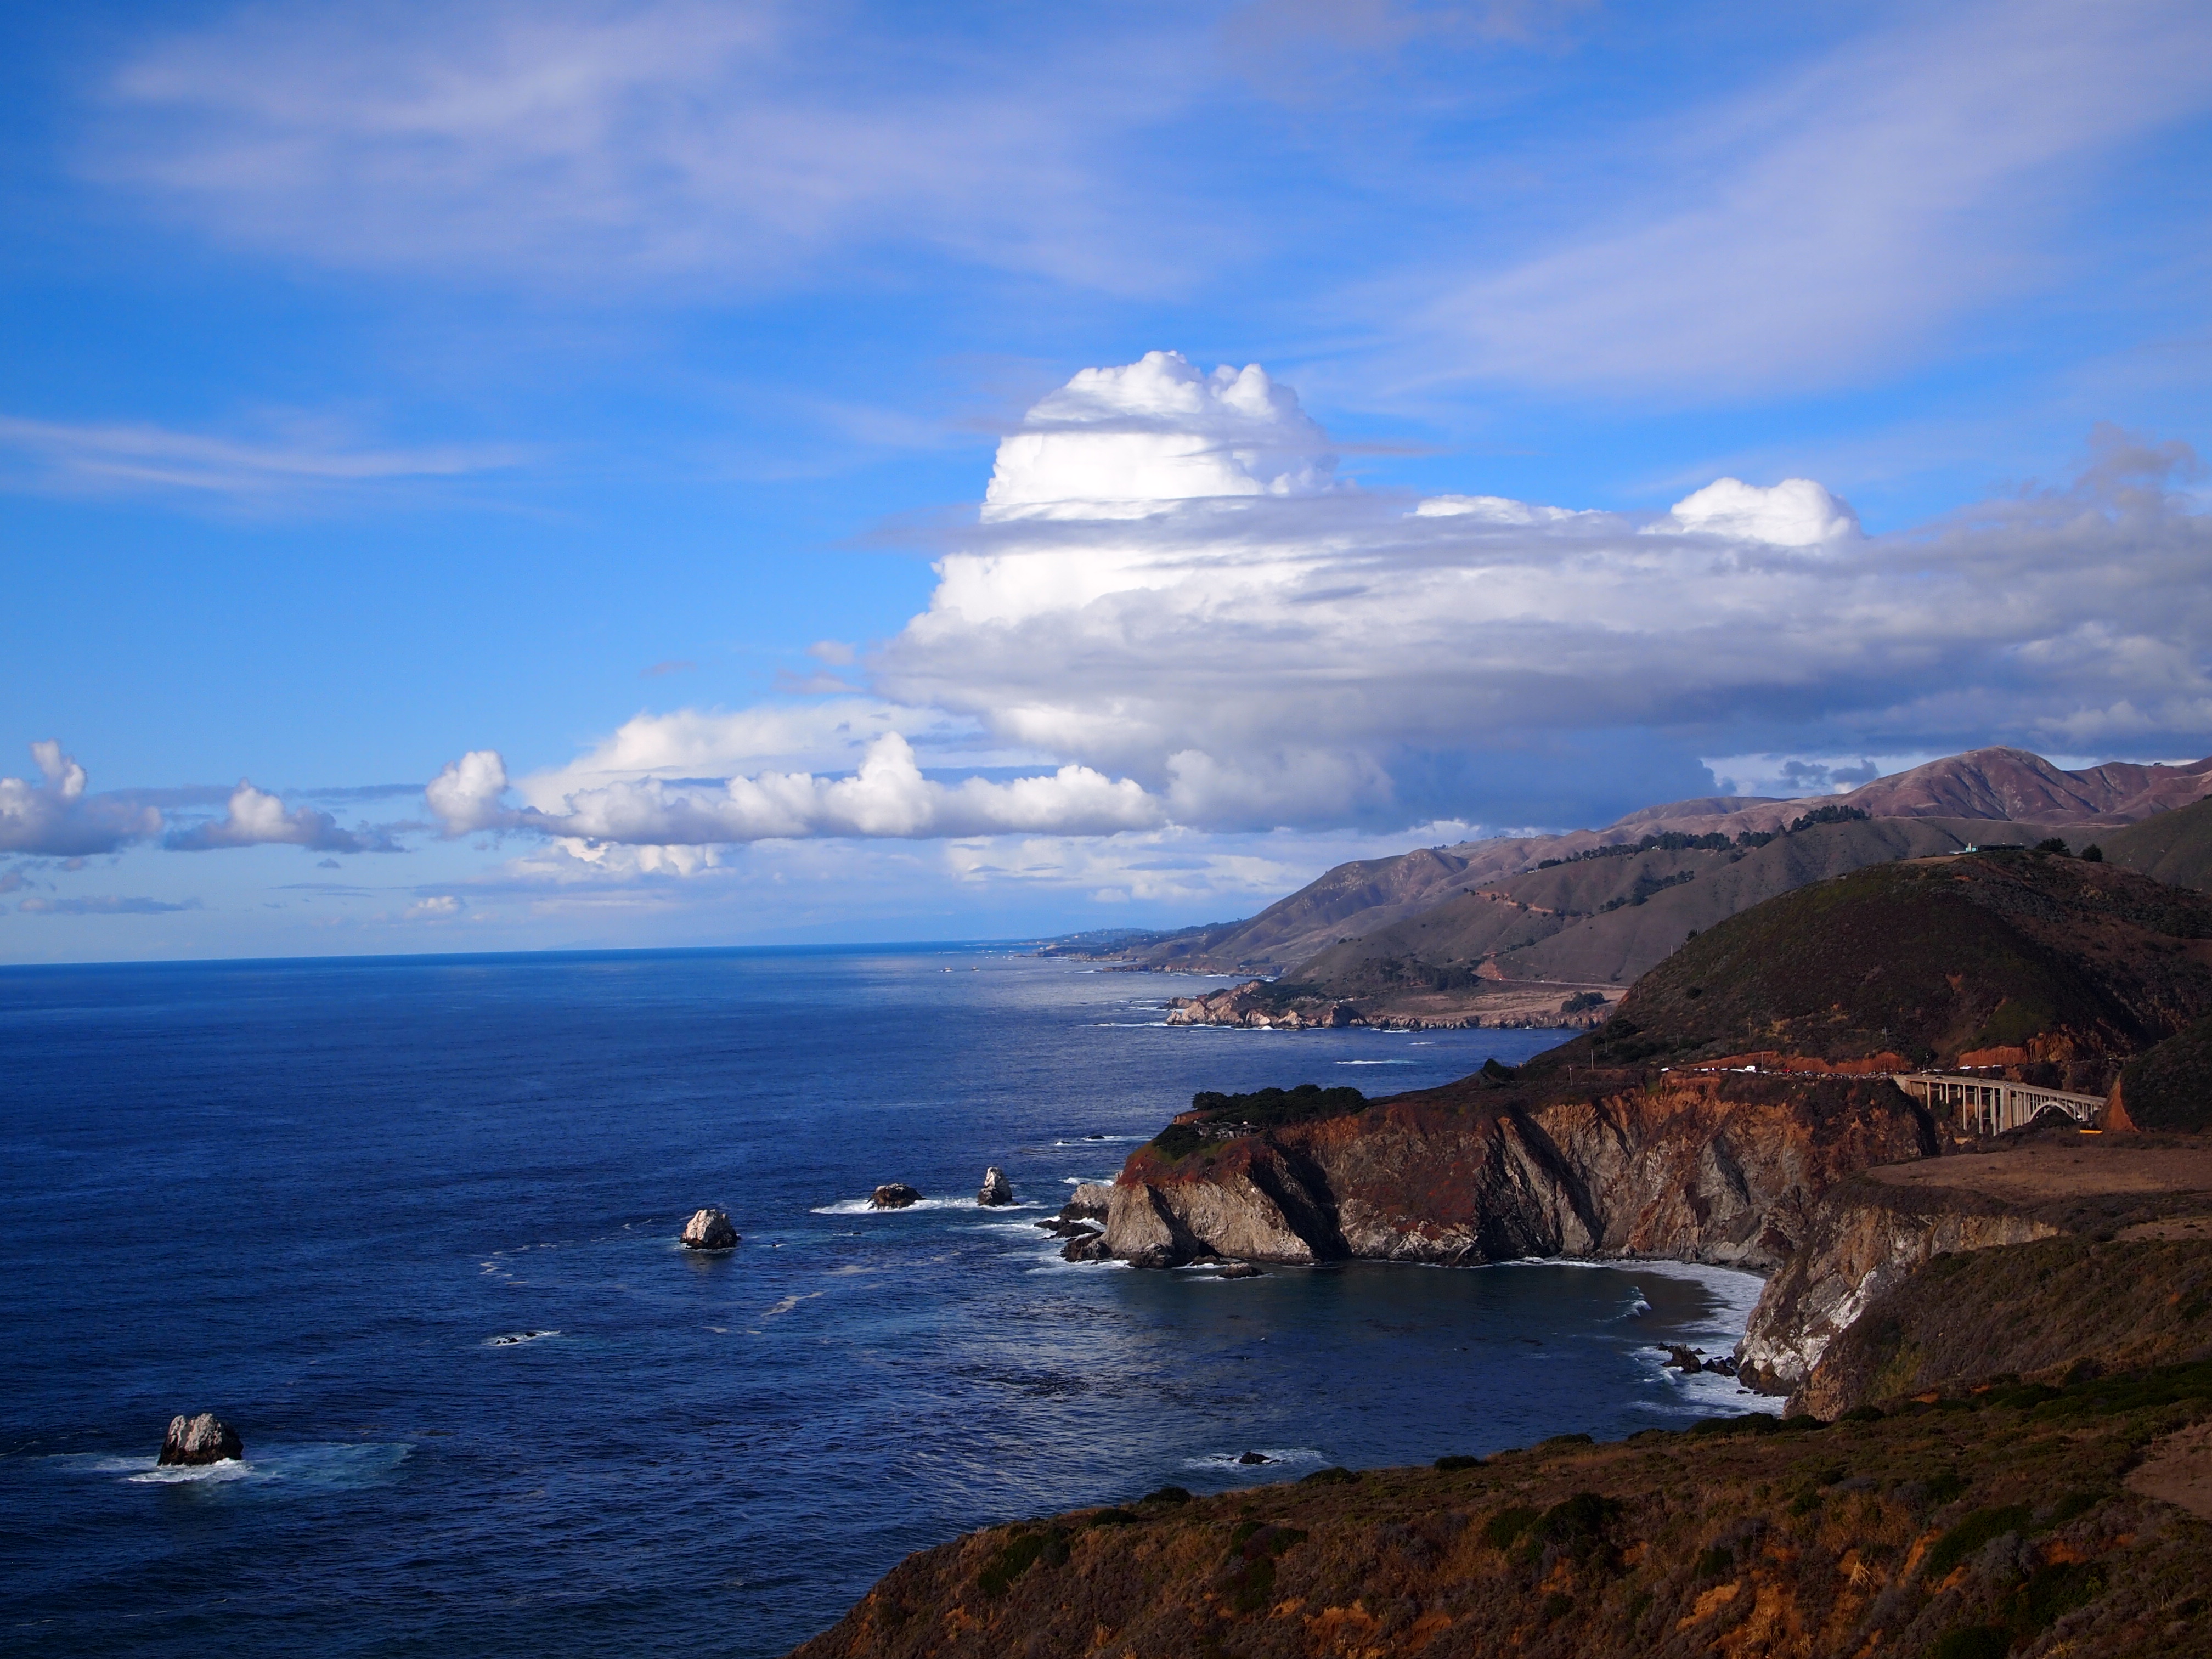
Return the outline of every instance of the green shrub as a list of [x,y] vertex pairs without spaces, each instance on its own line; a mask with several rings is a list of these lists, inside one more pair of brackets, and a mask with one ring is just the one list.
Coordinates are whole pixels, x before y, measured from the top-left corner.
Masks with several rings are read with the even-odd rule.
[[1734,1553],[1728,1547],[1716,1545],[1703,1551],[1697,1559],[1692,1570],[1693,1577],[1699,1579],[1719,1577],[1729,1574],[1734,1569]]
[[1544,1620],[1548,1623],[1564,1617],[1572,1610],[1574,1604],[1572,1596],[1561,1592],[1555,1592],[1547,1596],[1540,1611]]
[[1584,1432],[1572,1432],[1556,1435],[1544,1438],[1536,1443],[1539,1449],[1594,1444],[1594,1438],[1590,1434]]
[[1171,1123],[1149,1143],[1150,1149],[1169,1162],[1177,1161],[1208,1145],[1208,1139],[1194,1126]]
[[1311,1473],[1303,1477],[1300,1484],[1315,1485],[1346,1484],[1358,1481],[1361,1478],[1358,1473],[1340,1466],[1332,1466]]
[[1953,1501],[1963,1495],[1967,1489],[1967,1483],[1955,1469],[1945,1469],[1929,1478],[1924,1483],[1930,1503],[1939,1506]]
[[1539,1518],[1539,1511],[1531,1507],[1516,1505],[1499,1510],[1486,1522],[1481,1535],[1483,1541],[1490,1547],[1502,1551],[1509,1549]]
[[1146,1504],[1182,1504],[1192,1502],[1193,1495],[1187,1488],[1168,1484],[1145,1495],[1139,1501]]
[[2043,1630],[2067,1613],[2087,1604],[2103,1590],[2102,1575],[2094,1565],[2087,1563],[2052,1564],[2036,1570],[2006,1603],[2015,1627],[2028,1636]]
[[1590,1492],[1577,1492],[1546,1510],[1530,1530],[1534,1540],[1556,1545],[1576,1554],[1587,1554],[1605,1542],[1607,1528],[1621,1508],[1620,1502]]
[[1358,1089],[1345,1086],[1325,1089],[1309,1082],[1288,1090],[1268,1088],[1248,1093],[1231,1094],[1201,1091],[1192,1097],[1192,1109],[1206,1115],[1209,1119],[1229,1122],[1249,1122],[1264,1127],[1355,1113],[1365,1107],[1367,1098]]
[[978,1587],[988,1600],[1002,1599],[1016,1579],[1042,1559],[1047,1565],[1058,1565],[1069,1559],[1065,1536],[1055,1528],[1048,1532],[1027,1532],[1015,1534],[979,1575]]
[[1435,1459],[1433,1468],[1441,1472],[1452,1472],[1481,1468],[1484,1461],[1479,1456],[1465,1455],[1447,1455]]
[[1940,1582],[1965,1559],[2003,1534],[2025,1530],[2030,1524],[2030,1508],[2025,1503],[1973,1511],[1944,1534],[1929,1550],[1923,1563],[1922,1577],[1929,1583]]
[[1955,1628],[1939,1638],[1929,1651],[1931,1659],[2004,1659],[2012,1646],[2012,1632],[2006,1626],[1984,1625]]

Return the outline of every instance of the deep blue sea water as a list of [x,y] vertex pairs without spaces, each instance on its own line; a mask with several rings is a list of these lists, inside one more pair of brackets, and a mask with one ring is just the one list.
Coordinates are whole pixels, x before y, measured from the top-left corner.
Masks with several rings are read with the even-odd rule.
[[[1434,1084],[1550,1046],[1555,1032],[1250,1033],[1159,1025],[1169,981],[987,950],[933,947],[0,969],[0,1651],[58,1655],[777,1655],[828,1623],[902,1554],[975,1525],[1133,1496],[1170,1480],[1199,1490],[1504,1447],[1571,1430],[1611,1436],[1736,1403],[1730,1383],[1662,1372],[1655,1344],[1731,1342],[1758,1285],[1744,1276],[1658,1266],[1277,1270],[1253,1282],[1064,1263],[1033,1226],[1079,1178],[1104,1178],[1197,1089],[1352,1082],[1373,1095]],[[248,1459],[188,1480],[157,1477],[152,1461],[170,1415],[208,1408],[240,1427]],[[728,1256],[688,1255],[674,1243],[683,1217],[705,1202],[727,1206],[745,1238]],[[980,1212],[973,1193],[987,1163],[1004,1165],[1026,1208]],[[893,1178],[932,1195],[914,1211],[870,1214],[858,1200]]]

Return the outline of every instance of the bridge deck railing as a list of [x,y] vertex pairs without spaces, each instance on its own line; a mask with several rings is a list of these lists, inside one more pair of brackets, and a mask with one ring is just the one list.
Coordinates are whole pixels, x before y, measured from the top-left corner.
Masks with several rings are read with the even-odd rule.
[[2080,1123],[2095,1126],[2106,1103],[2105,1097],[2027,1085],[2002,1079],[1933,1073],[1902,1074],[1893,1079],[1899,1087],[1935,1109],[1954,1110],[1962,1133],[1988,1135],[2024,1127],[2048,1108],[2057,1107]]

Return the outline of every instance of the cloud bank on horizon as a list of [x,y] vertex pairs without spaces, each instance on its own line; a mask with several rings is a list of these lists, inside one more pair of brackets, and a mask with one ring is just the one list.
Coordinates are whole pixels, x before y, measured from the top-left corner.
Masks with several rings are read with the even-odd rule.
[[[1803,758],[1806,732],[1825,732],[1829,751],[1921,756],[1990,735],[2069,752],[2115,744],[2200,746],[2212,726],[2212,681],[2193,644],[2212,632],[2212,519],[2172,489],[2194,459],[2107,432],[2075,486],[1989,501],[1910,533],[1869,538],[1849,506],[1813,479],[1716,480],[1652,518],[1455,494],[1408,500],[1340,480],[1328,434],[1261,367],[1201,368],[1158,350],[1132,364],[1080,371],[1001,440],[975,524],[940,558],[930,605],[858,665],[859,696],[637,715],[568,766],[513,781],[497,749],[471,750],[428,786],[424,803],[445,835],[536,835],[605,866],[601,847],[671,849],[799,839],[1109,836],[1132,831],[1404,830],[1439,822],[1544,822],[1524,758],[1620,765],[1620,747],[1666,734],[1716,760],[1681,793],[1735,787],[1748,770],[1816,790],[1863,781],[1865,767]],[[0,779],[0,849],[53,857],[109,851],[163,832],[158,811],[87,793],[84,769],[44,742],[41,783]],[[348,854],[396,847],[391,832],[284,802],[242,780],[220,816],[168,829],[163,845],[186,852],[273,844]],[[1755,750],[1784,724],[1802,738],[1796,757]],[[663,858],[634,868],[700,868]]]
[[[639,716],[571,767],[523,779],[510,806],[504,760],[486,750],[449,765],[428,797],[448,833],[524,830],[574,842],[667,848],[811,836],[965,837],[998,834],[1104,835],[1168,825],[1222,832],[1540,819],[1516,764],[1526,753],[1607,759],[1614,733],[1670,733],[1711,755],[1741,756],[1782,726],[1825,732],[1830,751],[1928,752],[1989,733],[2065,752],[2147,741],[2188,747],[2212,730],[2212,683],[2193,646],[2212,629],[2212,521],[2169,488],[2192,458],[2106,434],[2075,486],[1990,501],[1908,534],[1869,538],[1849,507],[1814,480],[1714,481],[1650,520],[1463,495],[1409,501],[1340,482],[1327,434],[1259,366],[1203,371],[1169,351],[1078,374],[1001,441],[976,526],[939,560],[931,605],[866,659],[871,700]],[[978,753],[1057,769],[1006,781],[927,778],[910,737],[955,763]],[[743,766],[809,751],[817,762],[858,761],[848,776]]]

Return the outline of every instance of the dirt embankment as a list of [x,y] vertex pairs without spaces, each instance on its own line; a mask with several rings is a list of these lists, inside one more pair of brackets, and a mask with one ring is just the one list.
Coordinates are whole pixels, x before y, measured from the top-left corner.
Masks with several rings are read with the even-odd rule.
[[1337,1659],[1689,1656],[2163,1656],[2212,1650],[2212,1527],[2126,1479],[2148,1442],[2154,1469],[2212,1420],[2212,1367],[2080,1384],[2062,1390],[2000,1389],[1863,1420],[1790,1431],[1763,1418],[1711,1432],[1646,1432],[1614,1446],[1554,1443],[1450,1468],[1323,1472],[1304,1481],[1192,1500],[1170,1488],[1146,1500],[982,1531],[910,1557],[794,1659],[994,1659],[1007,1655]]
[[[2089,1238],[2212,1215],[2212,1147],[2197,1138],[2094,1135],[2051,1128],[2008,1139],[2007,1149],[1870,1169],[1829,1191],[1809,1219],[1798,1249],[1766,1287],[1737,1352],[1743,1376],[1755,1386],[1776,1392],[1802,1391],[1805,1407],[1820,1412],[1844,1409],[1887,1388],[1894,1352],[1864,1349],[1879,1323],[1852,1335],[1876,1310],[1915,1305],[1913,1287],[1937,1261],[1980,1251],[2009,1261],[2015,1253],[2004,1249],[2047,1239]],[[2048,1366],[2057,1357],[2021,1363],[2029,1348],[2010,1340],[1981,1352],[1972,1344],[2006,1334],[1978,1321],[1954,1324],[1955,1338],[1936,1343],[1925,1362],[1944,1378]],[[2067,1361],[2104,1354],[2122,1364],[2098,1323],[2064,1340]],[[2026,1281],[2006,1291],[2017,1318],[2042,1320]],[[1996,1261],[1975,1270],[2002,1277],[2009,1270]]]
[[1842,1177],[1873,1164],[1921,1157],[1935,1146],[1925,1113],[1886,1079],[1687,1076],[1642,1084],[1618,1073],[1575,1089],[1560,1073],[1541,1090],[1500,1073],[1370,1104],[1364,1110],[1183,1146],[1155,1144],[1133,1153],[1116,1182],[1105,1241],[1109,1254],[1146,1267],[1210,1256],[1290,1262],[1358,1258],[1467,1264],[1533,1255],[1663,1256],[1772,1271],[1790,1254],[1818,1198]]
[[1955,1391],[1994,1375],[2051,1382],[2077,1370],[2089,1374],[2212,1358],[2212,1240],[2162,1236],[2175,1230],[2166,1222],[2150,1222],[2106,1240],[2069,1235],[2011,1248],[1942,1255],[1877,1298],[1827,1348],[1790,1405],[1820,1417],[1834,1417],[1865,1403],[1937,1389]]

